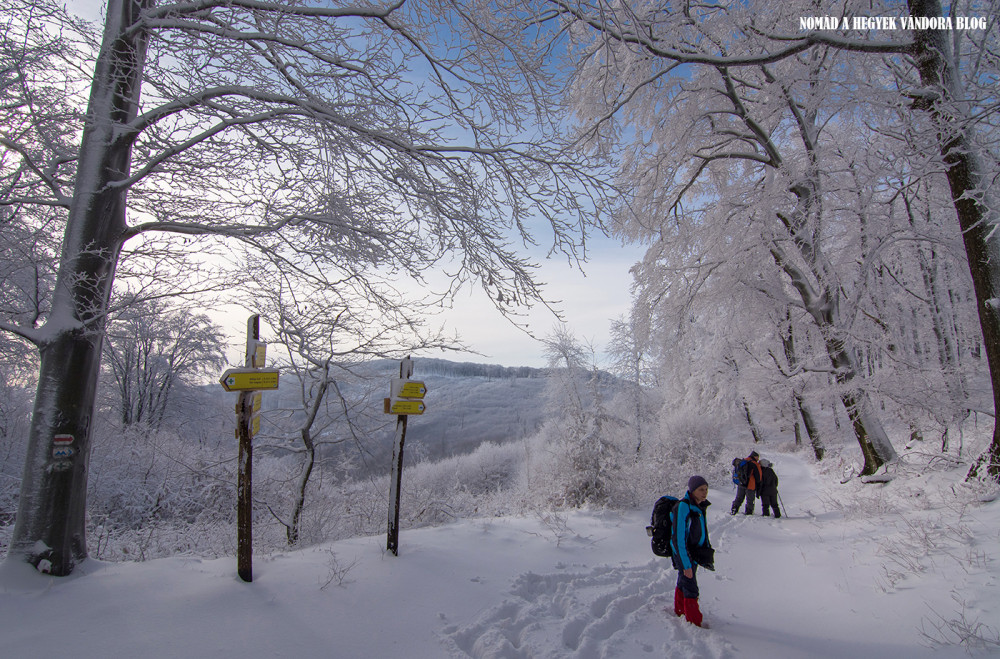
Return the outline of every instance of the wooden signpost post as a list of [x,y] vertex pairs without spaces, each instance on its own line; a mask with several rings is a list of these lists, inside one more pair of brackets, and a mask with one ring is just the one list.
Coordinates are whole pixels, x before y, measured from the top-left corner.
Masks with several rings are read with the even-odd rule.
[[390,382],[390,397],[384,399],[384,413],[397,415],[397,421],[391,468],[390,487],[390,505],[388,518],[387,549],[394,555],[398,555],[399,513],[403,459],[403,451],[408,415],[412,414],[419,415],[426,411],[426,406],[422,400],[427,392],[425,383],[409,379],[413,372],[413,361],[408,357],[400,362],[400,377]]
[[252,581],[252,437],[259,431],[261,402],[261,390],[274,390],[278,388],[279,370],[263,368],[266,357],[266,344],[259,341],[259,315],[252,315],[248,321],[245,367],[226,370],[220,378],[220,383],[227,392],[240,392],[235,408],[237,419],[236,435],[239,443],[237,492],[237,569],[239,577],[246,582]]

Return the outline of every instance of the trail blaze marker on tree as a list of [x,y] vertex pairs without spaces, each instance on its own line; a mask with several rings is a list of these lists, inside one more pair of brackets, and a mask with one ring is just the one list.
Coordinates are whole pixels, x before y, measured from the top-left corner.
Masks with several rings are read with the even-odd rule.
[[[52,449],[52,457],[57,460],[69,458],[75,454],[76,450],[72,445],[74,441],[74,436],[67,434],[58,434],[53,436]],[[62,466],[60,462],[60,467]]]

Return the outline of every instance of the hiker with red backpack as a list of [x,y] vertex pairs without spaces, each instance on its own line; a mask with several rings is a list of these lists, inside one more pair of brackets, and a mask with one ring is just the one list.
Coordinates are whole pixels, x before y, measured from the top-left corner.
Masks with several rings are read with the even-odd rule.
[[746,500],[745,515],[753,515],[755,497],[762,481],[762,468],[759,461],[759,454],[753,450],[748,457],[739,464],[736,471],[737,483],[737,494],[732,504],[731,511],[732,516],[736,514],[741,504]]
[[714,571],[714,551],[709,540],[707,525],[707,509],[710,503],[707,499],[708,485],[705,478],[696,474],[689,479],[687,492],[673,507],[670,513],[671,533],[670,541],[673,565],[678,571],[678,578],[675,590],[674,611],[676,615],[685,617],[690,622],[699,627],[706,627],[698,603],[699,591],[696,575],[698,566]]

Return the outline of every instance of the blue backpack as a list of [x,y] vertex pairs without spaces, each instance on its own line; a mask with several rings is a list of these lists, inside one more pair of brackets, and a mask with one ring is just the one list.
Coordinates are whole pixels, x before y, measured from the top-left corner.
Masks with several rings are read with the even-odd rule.
[[651,518],[650,525],[646,527],[647,534],[651,539],[651,548],[653,553],[658,556],[667,557],[672,557],[671,538],[672,531],[670,513],[680,500],[674,496],[664,495],[655,502]]
[[732,473],[732,483],[737,486],[741,485],[744,481],[742,479],[745,473],[745,468],[747,461],[746,459],[737,457],[733,459],[732,464],[733,468]]

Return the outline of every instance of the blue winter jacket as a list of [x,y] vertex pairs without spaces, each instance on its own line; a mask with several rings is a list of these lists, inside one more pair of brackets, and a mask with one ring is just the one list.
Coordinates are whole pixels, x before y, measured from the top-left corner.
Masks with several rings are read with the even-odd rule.
[[711,504],[706,500],[699,505],[694,503],[690,492],[686,492],[684,496],[671,511],[671,520],[672,530],[671,543],[674,566],[680,570],[690,569],[699,562],[690,556],[692,552],[697,553],[698,548],[709,548],[710,544],[707,527],[707,507]]

